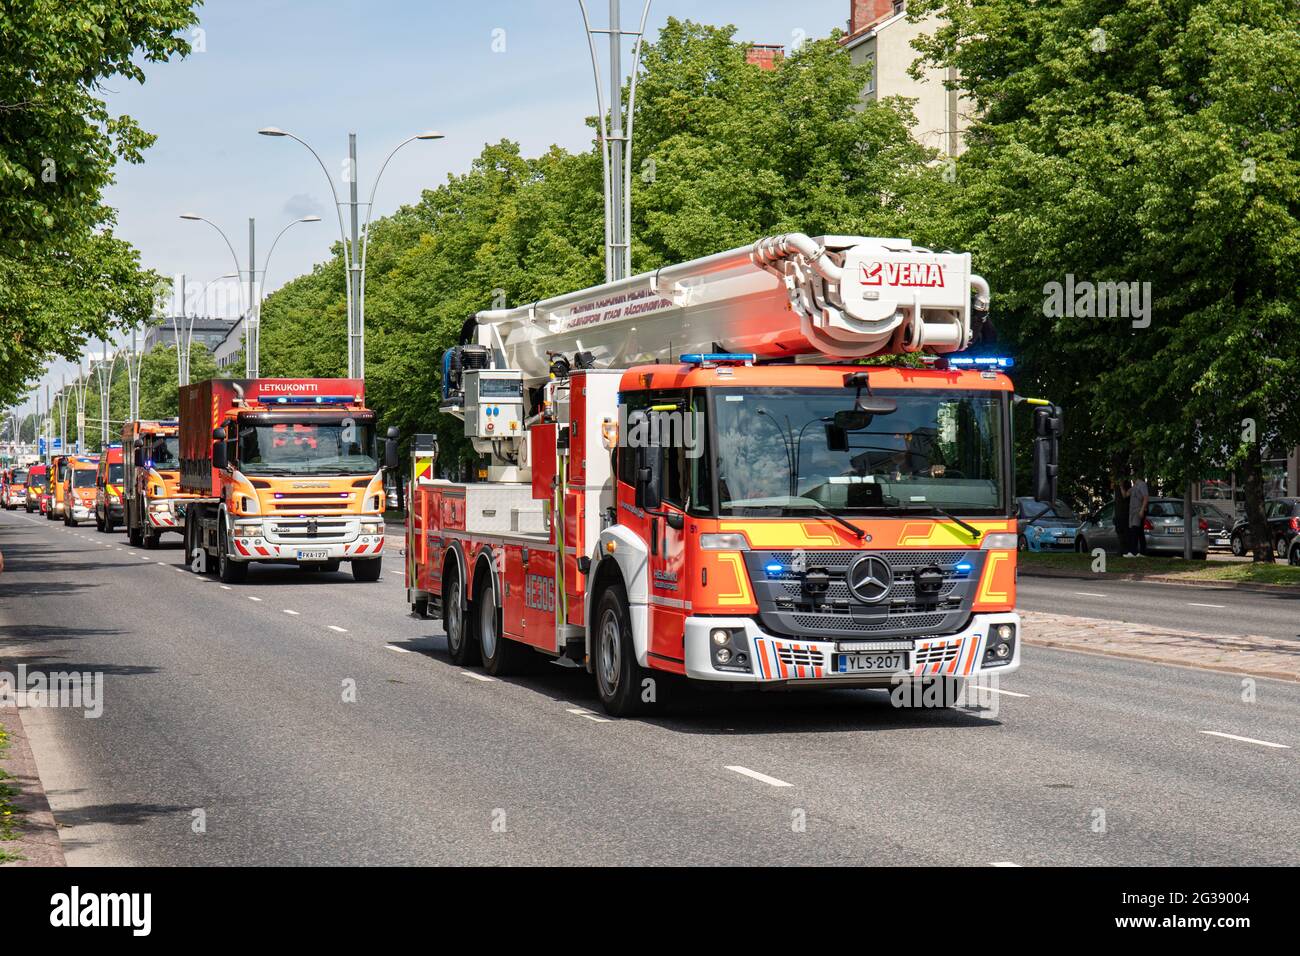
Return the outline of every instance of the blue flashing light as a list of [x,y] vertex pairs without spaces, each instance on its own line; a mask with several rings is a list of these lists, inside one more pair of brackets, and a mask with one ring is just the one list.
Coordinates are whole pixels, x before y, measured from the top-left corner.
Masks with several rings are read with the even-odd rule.
[[968,562],[961,562],[955,566],[955,571],[962,575],[968,575],[973,569],[973,565]]
[[784,566],[779,563],[770,563],[764,566],[764,570],[769,574],[779,574],[784,570]]
[[344,395],[325,395],[321,396],[278,396],[271,400],[276,404],[347,404],[353,401],[353,397]]
[[989,356],[954,356],[947,359],[949,367],[962,368],[1006,369],[1014,366],[1014,361],[1011,357]]
[[685,353],[680,358],[682,363],[686,364],[699,365],[714,363],[752,363],[756,357],[753,353]]

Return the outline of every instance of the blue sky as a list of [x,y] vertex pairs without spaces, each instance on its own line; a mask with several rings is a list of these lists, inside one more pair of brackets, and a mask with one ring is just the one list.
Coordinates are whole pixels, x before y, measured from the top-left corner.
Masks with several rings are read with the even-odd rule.
[[[591,141],[584,119],[596,111],[589,53],[577,0],[424,0],[211,0],[199,9],[204,50],[170,64],[149,66],[144,86],[117,79],[107,84],[109,105],[159,136],[142,165],[120,167],[106,200],[120,211],[117,233],[140,249],[144,265],[203,284],[235,270],[229,250],[210,226],[177,218],[190,210],[211,219],[227,233],[246,269],[248,217],[257,218],[257,269],[279,229],[298,215],[320,214],[323,222],[295,226],[279,241],[269,266],[268,289],[273,289],[325,258],[339,231],[325,175],[307,150],[292,140],[255,135],[262,126],[279,126],[309,141],[332,171],[343,199],[347,192],[338,180],[350,130],[358,133],[360,198],[365,201],[380,162],[399,141],[431,127],[445,133],[444,141],[411,143],[393,158],[377,190],[376,217],[418,199],[421,190],[466,169],[485,142],[515,139],[530,156],[554,143],[576,151]],[[790,46],[802,36],[824,36],[847,21],[851,0],[653,0],[648,40],[670,16],[736,26],[739,39]],[[594,27],[607,26],[608,0],[587,0]],[[642,0],[623,0],[625,29],[636,29]],[[59,362],[50,369],[54,385],[70,366]],[[630,67],[630,38],[623,64]]]

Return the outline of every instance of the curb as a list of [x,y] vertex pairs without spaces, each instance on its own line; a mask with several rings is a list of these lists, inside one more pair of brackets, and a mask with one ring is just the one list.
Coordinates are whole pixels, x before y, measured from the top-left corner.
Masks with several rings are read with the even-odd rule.
[[1055,578],[1092,581],[1103,580],[1136,581],[1212,590],[1225,589],[1281,594],[1300,594],[1300,586],[1251,582],[1215,581],[1197,581],[1150,574],[1105,572],[1101,574],[1086,574],[1054,569],[1030,569],[1020,565],[1017,570],[1019,575],[1029,577]]
[[13,799],[14,805],[24,811],[18,840],[0,843],[0,847],[25,859],[1,864],[0,868],[67,866],[58,829],[39,777],[37,765],[22,724],[19,707],[2,707],[0,712],[9,740],[8,752],[3,763],[19,792]]

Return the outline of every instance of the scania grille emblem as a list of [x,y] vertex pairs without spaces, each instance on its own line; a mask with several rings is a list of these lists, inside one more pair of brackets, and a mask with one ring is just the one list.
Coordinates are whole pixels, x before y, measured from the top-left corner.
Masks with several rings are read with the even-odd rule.
[[846,579],[847,586],[852,594],[865,603],[877,603],[886,597],[893,583],[892,567],[882,558],[876,555],[865,555],[860,557],[849,567]]

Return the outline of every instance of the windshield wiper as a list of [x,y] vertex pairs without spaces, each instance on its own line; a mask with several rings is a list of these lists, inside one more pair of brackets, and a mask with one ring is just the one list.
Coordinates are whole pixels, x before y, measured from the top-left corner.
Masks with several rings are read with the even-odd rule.
[[983,535],[982,531],[947,511],[932,504],[926,503],[919,508],[912,506],[899,506],[898,510],[907,511],[914,511],[923,509],[951,520],[969,533],[974,541],[978,541]]
[[829,517],[856,535],[859,540],[865,537],[866,532],[855,526],[819,502],[814,499],[809,498],[804,500],[810,501],[818,512]]

